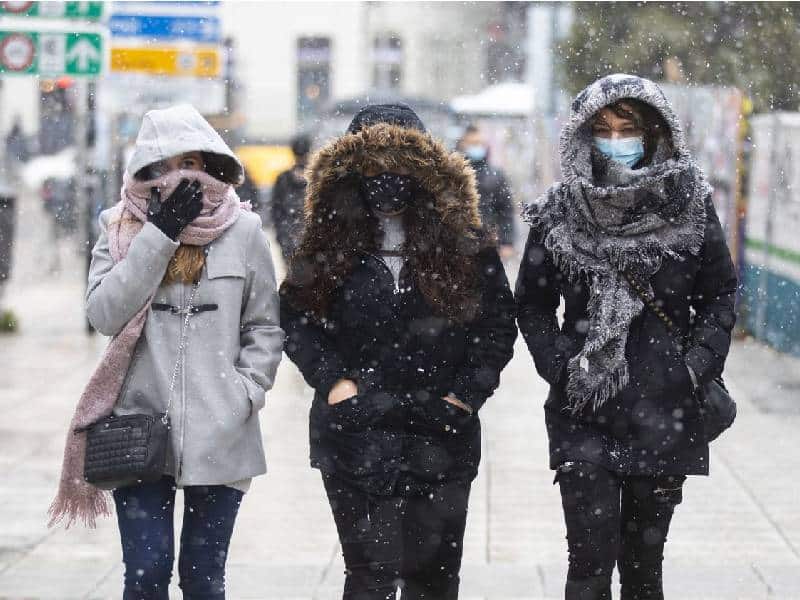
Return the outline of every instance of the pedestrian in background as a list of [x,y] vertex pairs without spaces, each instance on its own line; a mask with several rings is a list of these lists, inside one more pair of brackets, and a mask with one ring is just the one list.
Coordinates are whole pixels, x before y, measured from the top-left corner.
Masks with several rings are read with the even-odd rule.
[[[612,75],[599,80],[578,95],[560,138],[562,181],[524,209],[524,218],[531,226],[516,288],[519,324],[540,375],[552,385],[544,408],[550,445],[550,465],[560,486],[569,548],[567,600],[609,600],[614,563],[619,567],[623,599],[661,599],[663,550],[674,509],[681,501],[685,476],[709,474],[709,453],[695,389],[722,373],[734,323],[735,272],[721,226],[710,198],[711,188],[689,154],[678,119],[659,87],[651,81],[630,75]],[[658,314],[644,304],[628,279],[641,287],[680,330],[689,334],[688,348],[681,347]],[[565,303],[564,324],[559,326],[556,313],[561,300]]]
[[28,141],[27,141],[20,116],[15,116],[12,127],[6,137],[6,141],[5,150],[7,167],[14,173],[29,159]]
[[270,210],[277,240],[287,265],[302,236],[304,216],[304,206],[306,187],[305,170],[311,147],[311,137],[302,133],[292,138],[291,147],[295,161],[293,167],[281,173],[277,178],[272,191]]
[[479,410],[498,384],[500,373],[511,357],[516,336],[513,298],[493,240],[481,226],[473,173],[461,155],[449,152],[427,133],[418,116],[406,105],[368,105],[357,114],[345,135],[322,148],[309,168],[308,214],[305,231],[281,291],[281,322],[287,333],[286,351],[316,392],[310,412],[311,465],[320,470],[342,546],[346,568],[344,599],[393,599],[399,586],[404,599],[456,599],[469,494],[480,460]]
[[476,174],[479,197],[479,210],[484,227],[497,235],[500,255],[505,261],[514,256],[514,228],[515,211],[510,187],[502,170],[489,163],[489,147],[479,128],[474,125],[468,125],[456,148],[467,157]]
[[114,337],[80,401],[70,427],[59,494],[51,509],[53,521],[82,519],[89,524],[108,509],[101,491],[82,480],[85,434],[72,432],[107,415],[168,414],[169,422],[166,468],[161,480],[118,488],[113,491],[125,565],[123,599],[167,599],[173,563],[173,516],[176,488],[183,488],[185,505],[179,561],[180,586],[186,599],[224,599],[227,551],[239,505],[252,477],[266,472],[258,414],[272,385],[282,351],[283,334],[278,324],[278,296],[270,252],[258,217],[239,201],[233,187],[242,181],[243,168],[228,146],[192,106],[183,105],[146,113],[125,175],[120,203],[100,214],[100,237],[94,248],[86,297],[89,322],[101,333]]

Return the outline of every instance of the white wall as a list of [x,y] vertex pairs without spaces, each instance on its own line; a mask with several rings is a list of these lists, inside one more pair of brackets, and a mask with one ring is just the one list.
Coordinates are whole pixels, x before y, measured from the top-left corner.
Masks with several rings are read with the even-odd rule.
[[16,116],[21,116],[23,128],[27,135],[37,131],[39,126],[39,79],[31,76],[7,76],[2,78],[2,88],[0,88],[0,131],[4,136],[10,129]]
[[457,95],[478,92],[485,84],[482,78],[485,60],[484,48],[482,43],[486,36],[486,26],[497,7],[491,3],[433,2],[376,2],[370,4],[368,11],[369,45],[374,34],[394,32],[401,37],[403,45],[403,69],[401,89],[405,94],[446,101]]
[[331,79],[331,96],[336,99],[364,92],[368,83],[368,58],[363,43],[365,3],[359,2],[222,2],[221,9],[224,33],[235,38],[238,66],[238,76],[244,87],[242,107],[247,117],[247,131],[250,136],[287,137],[294,133],[296,126],[296,40],[302,36],[325,36],[331,38],[332,52]]

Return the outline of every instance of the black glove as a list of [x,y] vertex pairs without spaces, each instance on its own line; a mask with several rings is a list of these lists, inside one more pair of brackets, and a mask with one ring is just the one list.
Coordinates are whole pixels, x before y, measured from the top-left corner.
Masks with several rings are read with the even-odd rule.
[[148,220],[157,227],[172,240],[176,240],[183,229],[199,215],[202,209],[202,197],[201,184],[198,180],[191,182],[187,179],[183,179],[165,202],[161,202],[158,188],[151,188],[151,198],[148,208]]

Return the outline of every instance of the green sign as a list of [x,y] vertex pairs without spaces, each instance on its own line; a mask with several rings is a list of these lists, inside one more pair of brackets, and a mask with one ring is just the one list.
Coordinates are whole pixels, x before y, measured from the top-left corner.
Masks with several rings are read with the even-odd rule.
[[99,33],[36,32],[0,30],[0,73],[11,73],[55,77],[63,75],[96,77],[100,75],[104,66],[104,39]]
[[104,2],[96,1],[41,1],[5,1],[0,3],[0,16],[19,16],[66,19],[78,19],[96,21],[100,20],[103,14]]

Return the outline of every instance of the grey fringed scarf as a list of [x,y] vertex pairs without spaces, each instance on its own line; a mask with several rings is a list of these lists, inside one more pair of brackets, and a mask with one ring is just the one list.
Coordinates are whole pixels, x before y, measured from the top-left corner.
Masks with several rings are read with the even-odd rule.
[[[705,220],[705,199],[711,190],[686,149],[679,123],[663,93],[653,82],[629,75],[612,75],[594,83],[577,97],[572,107],[572,116],[562,132],[561,141],[562,182],[553,186],[545,195],[524,207],[523,218],[541,235],[543,244],[552,255],[556,264],[570,281],[587,280],[590,288],[588,311],[590,320],[584,347],[567,365],[567,395],[573,414],[590,405],[595,411],[628,384],[628,368],[625,353],[628,332],[632,321],[643,310],[643,304],[619,273],[623,269],[645,282],[658,271],[665,257],[678,259],[688,253],[698,254],[702,246]],[[587,121],[599,108],[623,98],[635,98],[647,102],[659,110],[672,130],[673,148],[659,147],[649,166],[634,171],[593,152]]]

